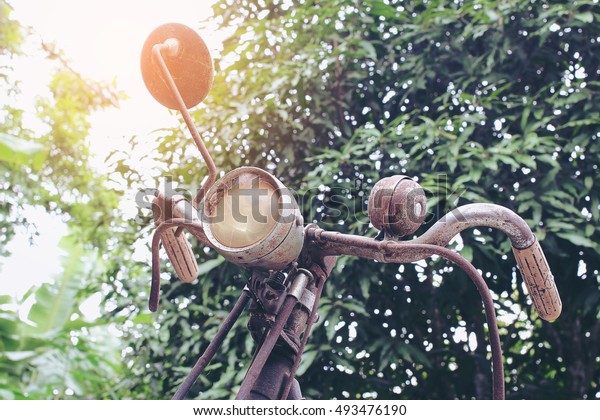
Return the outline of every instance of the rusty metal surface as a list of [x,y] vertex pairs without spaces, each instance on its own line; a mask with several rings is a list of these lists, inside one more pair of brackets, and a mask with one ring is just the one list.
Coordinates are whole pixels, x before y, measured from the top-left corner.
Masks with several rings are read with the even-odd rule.
[[[420,237],[407,241],[398,241],[399,237],[412,234],[422,224],[426,211],[425,196],[420,186],[407,176],[399,175],[385,178],[376,183],[369,198],[368,212],[372,224],[384,233],[382,240],[321,230],[313,224],[303,228],[303,220],[295,200],[290,192],[291,203],[282,207],[285,219],[260,241],[242,248],[230,248],[218,242],[212,233],[210,223],[193,216],[203,198],[203,214],[211,215],[216,205],[219,187],[245,171],[264,177],[281,191],[290,193],[284,185],[269,173],[257,168],[237,168],[215,184],[217,171],[212,159],[191,119],[181,95],[165,62],[163,54],[178,54],[180,48],[169,39],[152,47],[152,54],[195,142],[208,167],[209,175],[191,203],[180,197],[159,198],[156,202],[162,215],[156,217],[157,226],[152,241],[152,281],[149,310],[156,311],[160,290],[159,245],[164,241],[171,260],[179,261],[177,251],[186,252],[185,264],[191,266],[189,243],[180,234],[186,229],[202,242],[214,248],[229,261],[264,274],[269,270],[282,270],[294,263],[292,287],[286,291],[282,306],[270,312],[259,306],[254,295],[249,327],[256,339],[260,333],[260,345],[239,391],[237,399],[250,398],[258,379],[261,391],[255,391],[262,398],[281,394],[285,398],[293,385],[293,395],[299,395],[294,376],[312,326],[316,320],[318,303],[326,280],[334,267],[337,256],[348,255],[377,260],[384,263],[412,263],[436,254],[452,262],[465,271],[475,284],[482,299],[488,326],[492,357],[494,399],[504,399],[504,376],[500,340],[491,293],[480,273],[462,256],[444,247],[464,229],[482,226],[498,229],[510,238],[517,261],[533,301],[542,318],[552,320],[559,316],[562,304],[544,255],[530,228],[523,219],[507,208],[492,204],[472,204],[460,207],[446,215]],[[215,352],[222,339],[220,331],[179,390],[188,389]],[[251,294],[245,291],[222,327],[226,333],[249,299]],[[314,304],[297,304],[308,292],[314,296]],[[187,390],[176,393],[182,398]]]
[[411,263],[428,257],[432,255],[430,251],[426,248],[415,247],[408,243],[388,240],[380,241],[370,238],[359,236],[327,231],[313,227],[306,231],[307,238],[312,241],[311,245],[315,248],[313,252],[325,255],[351,255],[387,263]]
[[287,381],[292,360],[289,356],[280,352],[273,351],[260,372],[257,380],[248,395],[242,399],[251,400],[281,400],[282,391]]
[[371,192],[368,202],[368,212],[371,223],[378,229],[393,237],[401,237],[414,233],[422,224],[426,215],[426,197],[424,191],[419,184],[407,176],[398,175],[381,179],[376,183]]
[[[316,295],[320,295],[325,280],[331,271],[337,255],[352,255],[388,263],[408,263],[420,260],[436,254],[453,262],[466,272],[475,284],[482,298],[489,330],[492,353],[493,379],[493,399],[502,399],[504,395],[504,375],[500,342],[492,298],[488,288],[478,271],[458,254],[435,243],[418,243],[422,241],[431,241],[445,244],[457,233],[469,227],[484,225],[500,229],[510,237],[518,254],[524,244],[529,243],[532,235],[528,226],[517,216],[509,210],[499,206],[489,205],[473,205],[460,208],[464,217],[445,216],[445,224],[439,222],[423,236],[412,241],[379,240],[336,232],[325,231],[313,225],[309,225],[304,231],[304,251],[299,260],[303,264],[308,264],[316,279]],[[283,333],[284,328],[299,331],[307,326],[300,343],[289,343],[289,348],[298,353],[291,367],[292,373],[297,369],[303,347],[306,343],[310,329],[316,318],[316,304],[310,312],[293,309],[299,308],[297,296],[288,295],[284,304],[274,323],[270,324],[270,328],[266,338],[260,347],[241,388],[237,398],[242,399],[248,398],[278,340],[293,336]],[[155,235],[163,230],[185,223],[180,219],[175,219],[167,223],[162,223],[157,229]],[[158,281],[153,275],[153,288],[151,294],[151,303],[154,297],[158,301]],[[191,231],[203,231],[201,223],[190,224]],[[283,395],[288,393],[292,383],[293,375],[286,382]],[[308,277],[301,272],[296,278],[303,277],[307,279],[302,288],[308,285]]]
[[[285,299],[286,291],[287,291],[286,286],[282,283],[277,281],[273,281],[269,279],[265,279],[260,281],[253,281],[249,284],[257,301],[261,306],[263,310],[269,314],[277,314],[281,307]],[[254,279],[257,276],[253,276]]]
[[421,236],[405,243],[424,244],[433,244],[441,246],[445,246],[458,234],[466,229],[476,227],[489,227],[497,229],[506,234],[515,248],[522,249],[531,246],[535,240],[534,236],[530,228],[524,220],[511,210],[505,207],[493,204],[481,203],[470,204],[459,207],[443,217],[426,232]]
[[388,214],[393,191],[400,182],[405,179],[410,179],[406,176],[402,175],[394,175],[396,176],[387,177],[380,180],[374,185],[368,199],[368,212],[369,218],[374,227],[380,230],[384,230],[388,228],[389,222]]
[[414,233],[422,224],[425,219],[427,208],[426,197],[424,191],[419,184],[411,179],[403,179],[396,187],[390,200],[389,217],[389,226],[390,230],[399,236],[405,236]]
[[475,285],[478,290],[484,306],[492,357],[492,394],[494,400],[503,400],[505,397],[505,390],[504,369],[501,344],[492,295],[488,287],[479,271],[463,257],[459,254],[446,248],[433,245],[415,245],[413,246],[427,248],[434,254],[436,254],[454,263],[468,275]]
[[[314,301],[309,315],[306,322],[306,327],[303,333],[299,348],[290,371],[289,377],[282,394],[282,399],[287,399],[291,396],[294,400],[295,393],[292,387],[298,382],[294,379],[297,370],[300,364],[303,352],[309,338],[312,327],[318,318],[317,312],[321,296],[324,288],[326,277],[321,279],[318,286],[314,294]],[[326,276],[330,274],[331,270],[326,271]]]
[[298,269],[297,272],[298,274],[302,273],[308,278],[306,282],[307,283],[294,281],[292,285],[288,290],[288,295],[295,296],[296,300],[300,301],[302,295],[308,284],[314,281],[314,278],[311,272],[305,269]]
[[[250,394],[277,342],[280,338],[281,334],[289,319],[298,301],[295,296],[288,295],[280,311],[277,316],[274,324],[268,332],[253,361],[249,368],[237,394],[236,399],[248,399]],[[294,279],[292,284],[294,288],[298,287],[304,289],[308,283],[309,278],[305,273],[298,273]]]
[[318,228],[317,224],[308,224],[304,230],[304,235],[305,241],[302,252],[298,260],[299,266],[304,267],[312,273],[315,278],[317,286],[319,285],[327,279],[335,266],[337,259],[337,255],[327,255],[319,248],[312,245],[312,240],[308,232]]

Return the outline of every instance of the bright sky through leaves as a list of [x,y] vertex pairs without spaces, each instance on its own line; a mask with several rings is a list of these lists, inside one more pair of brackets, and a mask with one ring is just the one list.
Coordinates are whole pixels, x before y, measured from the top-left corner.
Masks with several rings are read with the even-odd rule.
[[[104,159],[114,149],[127,146],[128,140],[135,135],[144,135],[157,128],[172,126],[177,121],[175,116],[153,100],[143,84],[139,64],[139,56],[144,40],[155,27],[168,22],[180,22],[197,30],[199,22],[212,14],[211,7],[213,0],[127,1],[108,0],[79,2],[71,0],[25,0],[11,3],[14,9],[13,18],[32,28],[33,33],[25,47],[28,57],[18,57],[13,64],[17,78],[21,81],[23,109],[32,109],[34,98],[48,93],[46,86],[51,77],[52,65],[38,49],[40,42],[53,43],[65,52],[72,68],[86,78],[110,81],[116,79],[118,88],[126,93],[128,99],[121,102],[121,107],[101,111],[92,116],[92,128],[89,140],[92,152],[96,155],[92,163],[101,171],[105,170]],[[13,256],[2,261],[0,276],[3,292],[21,295],[33,284],[43,282],[59,270],[57,242],[65,232],[65,227],[57,216],[44,216],[39,227],[41,236],[31,247],[24,231],[9,246]],[[218,33],[207,31],[201,34],[213,55],[219,53],[221,37]],[[25,120],[33,129],[44,130],[44,126],[33,118]],[[35,265],[23,263],[32,260],[37,261]]]

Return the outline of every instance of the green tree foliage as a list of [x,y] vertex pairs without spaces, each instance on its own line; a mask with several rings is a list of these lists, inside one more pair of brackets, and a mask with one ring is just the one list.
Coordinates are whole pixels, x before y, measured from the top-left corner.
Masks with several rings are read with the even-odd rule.
[[108,332],[108,320],[87,321],[78,306],[90,295],[89,278],[97,278],[103,267],[99,265],[97,255],[88,251],[73,236],[63,239],[62,248],[65,253],[63,260],[63,272],[51,282],[30,290],[21,301],[33,298],[35,302],[26,314],[22,314],[20,303],[9,296],[0,296],[0,399],[96,398],[114,398],[123,394],[119,386],[120,377],[124,374],[121,368],[118,339]]
[[[375,235],[367,220],[365,200],[375,181],[393,174],[414,175],[429,192],[429,219],[421,232],[450,209],[470,202],[491,202],[507,206],[525,218],[543,245],[563,300],[563,314],[556,323],[543,323],[532,310],[505,237],[496,231],[480,229],[465,233],[454,246],[482,271],[495,296],[506,365],[508,398],[597,398],[600,394],[600,238],[597,226],[600,215],[599,127],[600,11],[596,1],[532,1],[270,0],[221,0],[214,5],[215,17],[223,28],[233,29],[216,64],[217,73],[211,94],[194,116],[222,171],[249,164],[267,168],[298,192],[306,222],[350,233]],[[413,265],[388,265],[341,257],[323,295],[319,325],[315,328],[300,369],[300,382],[308,398],[489,398],[491,377],[484,321],[478,294],[465,275],[439,260]],[[164,284],[162,307],[151,325],[131,324],[125,335],[131,342],[132,390],[140,396],[168,398],[207,344],[242,288],[245,274],[219,260],[211,250],[197,246],[203,272],[198,282],[188,286],[175,281]],[[253,347],[241,321],[208,372],[193,390],[193,396],[228,398],[234,396]],[[186,137],[176,130],[164,131],[157,151],[168,174],[183,187],[197,186],[205,173]],[[132,301],[115,295],[121,309]]]
[[[109,241],[120,223],[118,208],[119,192],[110,188],[105,177],[95,172],[88,163],[90,155],[86,139],[90,126],[88,118],[93,111],[116,104],[120,95],[113,85],[87,80],[74,71],[57,48],[43,44],[38,47],[58,64],[48,87],[51,95],[37,99],[35,110],[18,108],[19,78],[11,66],[11,60],[21,54],[20,47],[30,32],[10,17],[11,7],[5,1],[0,1],[0,54],[3,65],[0,69],[0,241],[0,254],[7,255],[6,246],[18,230],[29,233],[33,242],[37,231],[36,220],[26,218],[27,209],[35,208],[58,216],[68,226],[69,234],[60,245],[63,252],[62,271],[53,281],[31,289],[18,301],[8,295],[0,295],[0,398],[107,398],[126,395],[117,385],[122,369],[117,339],[108,330],[112,321],[106,317],[89,322],[79,308],[86,299],[100,291],[108,268],[103,262],[107,254],[114,250],[114,244]],[[35,132],[24,127],[23,120],[37,117],[45,128]],[[24,302],[32,303],[29,310]]]

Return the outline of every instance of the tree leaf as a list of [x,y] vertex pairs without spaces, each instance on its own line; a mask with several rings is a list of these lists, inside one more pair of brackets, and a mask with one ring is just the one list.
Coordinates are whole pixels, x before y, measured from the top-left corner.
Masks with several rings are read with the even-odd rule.
[[586,23],[592,23],[594,19],[594,16],[592,12],[586,11],[586,12],[574,14],[574,18]]
[[368,58],[375,60],[377,59],[377,54],[376,50],[374,46],[371,42],[365,40],[361,40],[359,43],[362,48],[365,52]]
[[40,169],[46,159],[47,153],[47,149],[41,144],[26,140],[4,133],[0,133],[0,161],[18,165],[30,165],[34,169]]
[[218,256],[215,258],[207,261],[198,265],[199,273],[198,275],[204,275],[208,273],[210,271],[222,264],[225,260],[222,256]]
[[33,323],[32,332],[38,335],[46,335],[60,330],[76,308],[76,296],[89,272],[86,266],[86,255],[81,244],[74,239],[68,237],[61,240],[61,248],[67,253],[63,260],[63,270],[61,274],[56,276],[53,283],[44,284],[35,292],[35,302],[28,314],[28,319]]
[[585,237],[578,233],[557,232],[556,235],[570,242],[575,245],[590,248],[596,248],[597,244],[591,240]]

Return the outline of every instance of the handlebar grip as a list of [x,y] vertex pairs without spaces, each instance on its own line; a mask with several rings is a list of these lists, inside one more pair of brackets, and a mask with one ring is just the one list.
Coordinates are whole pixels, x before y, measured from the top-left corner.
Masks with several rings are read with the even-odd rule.
[[[199,268],[190,243],[182,231],[179,237],[175,236],[176,226],[165,230],[161,235],[161,241],[177,275],[184,282],[189,283],[195,280],[199,273]],[[187,214],[186,203],[183,196],[178,195],[167,198],[162,194],[158,194],[153,201],[153,210],[155,222],[158,225],[166,219],[177,218],[185,218]]]
[[189,283],[195,280],[199,274],[199,270],[196,259],[193,253],[191,245],[189,241],[185,236],[185,232],[182,232],[179,237],[174,236],[176,228],[169,228],[161,236],[161,241],[172,264],[178,277],[184,282]]
[[513,252],[529,293],[536,309],[541,318],[547,321],[552,321],[558,318],[562,309],[562,303],[552,274],[540,244],[536,238],[533,244],[524,249],[520,249],[513,247]]

